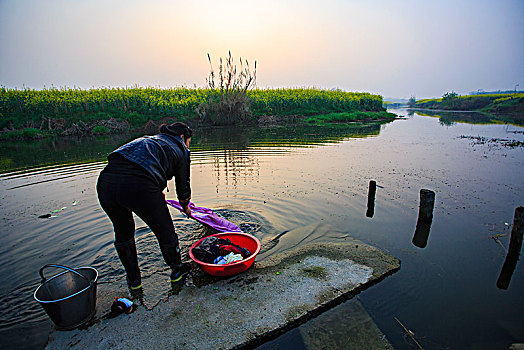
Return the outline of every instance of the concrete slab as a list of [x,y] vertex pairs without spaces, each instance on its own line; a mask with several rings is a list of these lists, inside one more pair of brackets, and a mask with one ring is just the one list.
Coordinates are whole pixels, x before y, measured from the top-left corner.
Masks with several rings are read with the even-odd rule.
[[[399,269],[400,261],[374,247],[350,238],[343,243],[313,243],[267,258],[242,274],[228,279],[209,278],[198,272],[188,279],[177,295],[171,295],[153,305],[145,305],[130,315],[121,315],[114,319],[99,320],[86,329],[78,329],[66,332],[52,331],[46,349],[104,349],[108,348],[125,349],[173,348],[178,349],[225,349],[252,348],[273,338],[350,298]],[[105,284],[100,286],[98,294],[98,310],[109,310],[112,298],[123,294],[122,286]]]

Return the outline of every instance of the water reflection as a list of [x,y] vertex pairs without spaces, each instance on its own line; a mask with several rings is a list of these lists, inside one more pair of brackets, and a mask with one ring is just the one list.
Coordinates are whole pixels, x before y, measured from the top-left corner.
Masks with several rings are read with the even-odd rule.
[[0,151],[0,173],[51,165],[57,165],[85,163],[99,161],[104,161],[106,157],[116,146],[124,143],[133,137],[133,135],[112,135],[108,136],[98,136],[75,138],[46,139],[40,140],[10,142],[12,141],[2,141]]
[[368,197],[366,216],[367,217],[372,218],[374,214],[375,204],[375,198],[376,190],[377,184],[376,186],[376,181],[372,180],[371,180],[369,184]]
[[522,126],[524,126],[524,121],[521,115],[495,115],[477,112],[459,111],[446,111],[440,110],[436,111],[428,110],[416,110],[416,113],[421,116],[430,116],[439,118],[440,125],[450,126],[456,123],[481,124],[508,124],[506,123]]
[[11,190],[44,183],[66,180],[78,175],[83,175],[91,173],[98,173],[105,166],[105,162],[96,162],[92,163],[61,167],[50,167],[33,169],[30,173],[24,172],[17,172],[0,175],[0,179],[8,180],[12,185],[6,189]]
[[497,282],[497,287],[500,289],[507,289],[518,261],[521,250],[524,231],[524,207],[518,207],[515,211],[514,223],[513,224],[509,246],[505,260]]
[[520,253],[520,249],[513,251],[508,251],[502,268],[496,284],[498,288],[504,290],[508,289],[511,279],[516,268]]
[[[245,184],[249,183],[251,179],[259,177],[260,173],[260,166],[258,157],[250,156],[249,151],[245,150],[223,150],[213,155],[213,174],[218,184],[222,180],[224,180],[226,186],[235,189],[238,187],[238,182],[241,181]],[[219,186],[216,187],[216,192],[219,193]]]
[[423,188],[420,192],[420,200],[419,213],[417,221],[415,233],[411,243],[420,248],[424,248],[426,247],[432,223],[435,198],[435,192]]
[[[287,147],[308,147],[328,143],[339,142],[348,138],[366,137],[380,134],[381,123],[356,123],[354,124],[328,124],[320,126],[312,126],[308,125],[296,126],[268,127],[222,127],[197,129],[192,141],[193,161],[210,161],[210,155],[216,161],[229,163],[224,156],[233,156],[236,163],[233,167],[250,165],[243,163],[243,154],[234,153],[235,150],[241,150],[262,148],[266,150],[271,148],[271,152],[287,152]],[[11,172],[18,170],[61,164],[72,164],[105,161],[108,154],[121,145],[141,135],[136,133],[74,138],[46,139],[42,140],[10,142],[2,141],[0,152],[0,173]]]

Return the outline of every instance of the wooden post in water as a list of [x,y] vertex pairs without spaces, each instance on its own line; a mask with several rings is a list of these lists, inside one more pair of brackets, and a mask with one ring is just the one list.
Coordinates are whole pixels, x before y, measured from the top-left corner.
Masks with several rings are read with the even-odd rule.
[[504,290],[508,288],[512,275],[516,267],[520,254],[524,232],[524,207],[517,207],[515,210],[514,219],[508,251],[501,272],[497,281],[497,287]]
[[435,192],[427,189],[420,189],[420,194],[419,218],[419,219],[428,220],[432,220],[433,216],[434,205],[435,199]]
[[371,180],[369,184],[368,199],[367,206],[366,217],[373,217],[374,213],[375,202],[376,188],[376,182],[375,180]]
[[428,239],[432,222],[435,198],[435,192],[427,189],[420,189],[420,196],[419,213],[414,236],[411,242],[416,246],[420,248],[425,248],[427,244]]

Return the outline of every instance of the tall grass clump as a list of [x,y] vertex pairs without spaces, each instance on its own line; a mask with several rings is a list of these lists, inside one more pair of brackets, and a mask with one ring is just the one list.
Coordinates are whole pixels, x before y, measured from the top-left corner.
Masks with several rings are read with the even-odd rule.
[[209,76],[206,80],[208,91],[207,100],[201,104],[196,110],[197,114],[203,122],[215,125],[231,125],[244,122],[251,118],[252,114],[250,108],[251,100],[247,93],[248,91],[256,86],[256,60],[254,64],[254,69],[252,72],[248,61],[239,59],[240,65],[235,64],[230,51],[226,59],[219,58],[218,72],[215,72],[210,55],[208,53],[208,58],[210,66],[210,72]]

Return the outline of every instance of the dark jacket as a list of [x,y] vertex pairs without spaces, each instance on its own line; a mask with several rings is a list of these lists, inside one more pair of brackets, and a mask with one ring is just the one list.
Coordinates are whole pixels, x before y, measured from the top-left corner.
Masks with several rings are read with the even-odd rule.
[[175,176],[176,192],[181,205],[186,205],[191,197],[190,178],[190,152],[180,137],[167,134],[160,134],[153,136],[146,136],[138,138],[120,147],[110,154],[108,158],[111,162],[111,157],[115,154],[119,154],[128,160],[139,165],[148,172],[162,191],[167,185],[167,181]]

